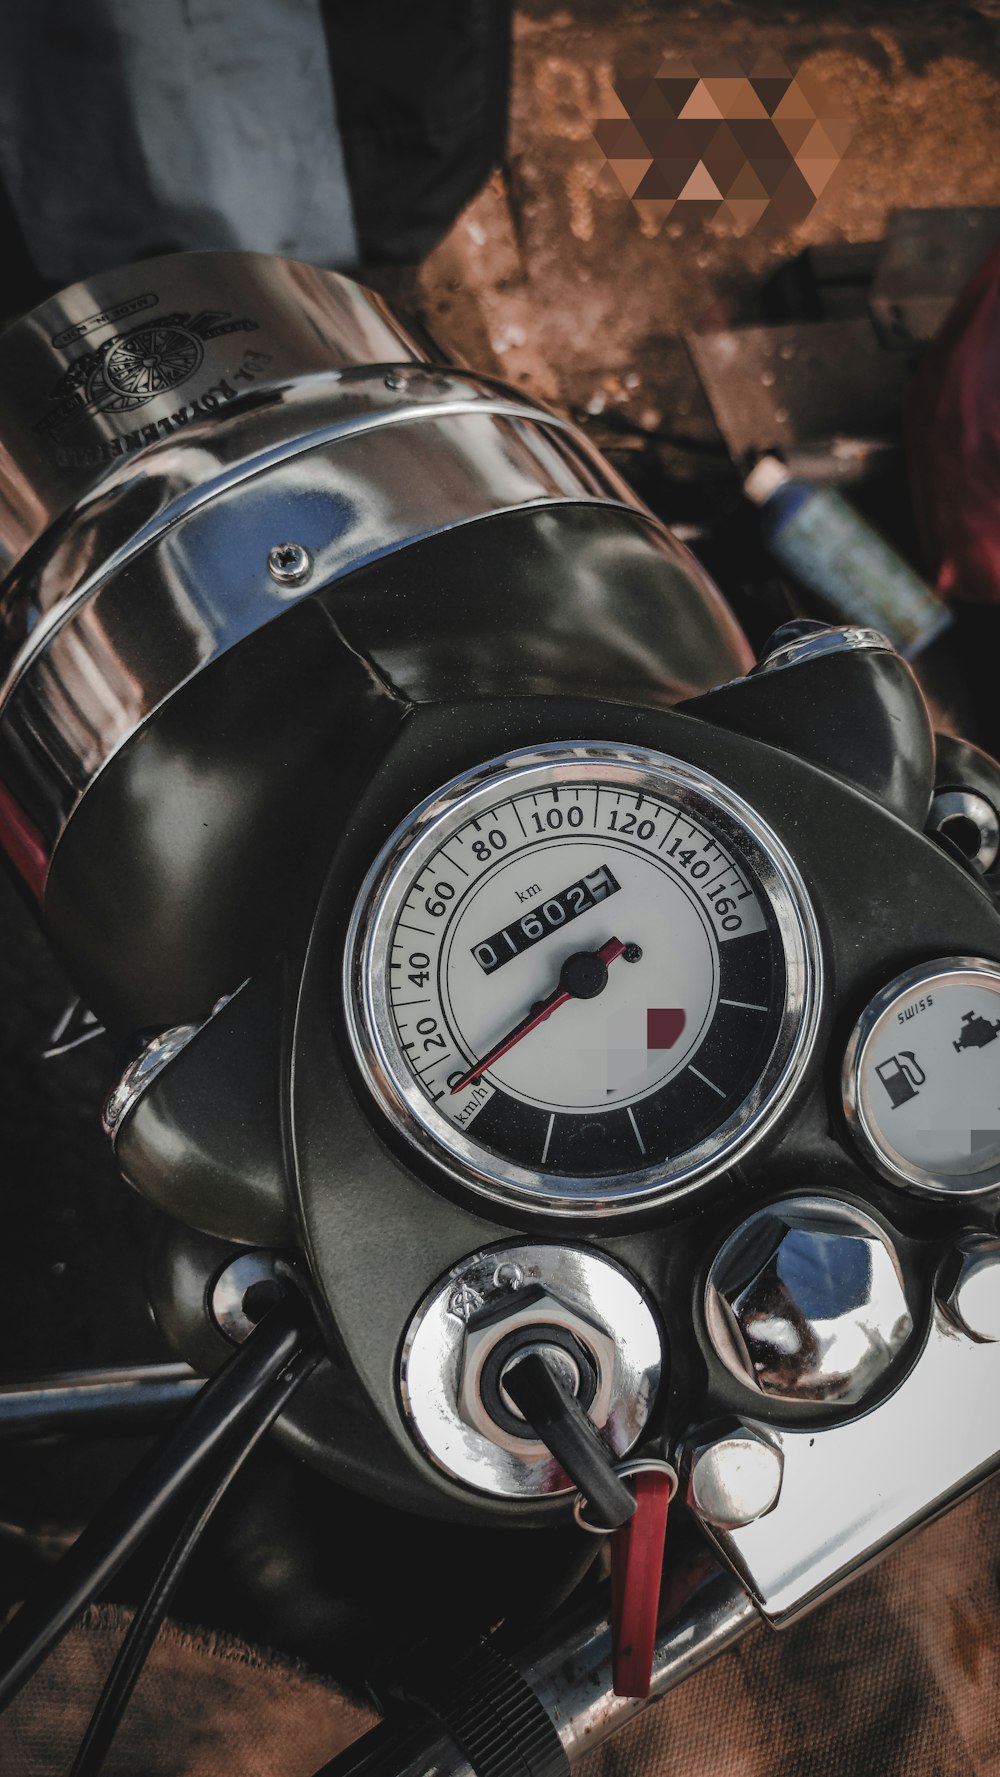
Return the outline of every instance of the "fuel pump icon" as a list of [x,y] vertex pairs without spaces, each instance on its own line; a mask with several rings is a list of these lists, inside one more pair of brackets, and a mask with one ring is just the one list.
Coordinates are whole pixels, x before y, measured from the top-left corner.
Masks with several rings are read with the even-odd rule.
[[916,1061],[914,1051],[903,1051],[876,1065],[876,1071],[890,1099],[892,1108],[897,1108],[917,1096],[919,1088],[926,1080],[925,1073]]

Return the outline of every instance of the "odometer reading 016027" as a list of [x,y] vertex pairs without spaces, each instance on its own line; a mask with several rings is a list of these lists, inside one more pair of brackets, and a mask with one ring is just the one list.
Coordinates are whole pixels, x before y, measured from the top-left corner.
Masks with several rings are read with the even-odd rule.
[[352,1042],[371,1089],[402,1133],[465,1182],[492,1197],[555,1213],[605,1213],[658,1200],[727,1165],[771,1117],[796,1077],[811,1036],[819,961],[813,916],[797,873],[777,839],[727,787],[678,761],[633,749],[565,742],[497,760],[448,786],[405,822],[377,862],[359,897],[347,948],[345,989]]

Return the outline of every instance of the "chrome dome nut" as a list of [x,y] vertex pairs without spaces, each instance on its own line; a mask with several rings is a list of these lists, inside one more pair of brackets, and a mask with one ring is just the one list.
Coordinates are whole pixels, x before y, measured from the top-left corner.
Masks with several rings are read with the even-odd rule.
[[707,1280],[705,1308],[709,1335],[718,1357],[738,1380],[760,1394],[781,1401],[852,1405],[869,1395],[905,1347],[913,1331],[898,1258],[879,1224],[852,1205],[832,1199],[803,1196],[778,1202],[750,1217],[727,1239],[713,1263]]
[[690,1437],[680,1453],[678,1465],[684,1501],[700,1520],[718,1529],[735,1529],[747,1526],[774,1508],[780,1495],[784,1461],[783,1451],[755,1429],[733,1423],[704,1428]]
[[953,1324],[978,1344],[1000,1340],[1000,1240],[970,1234],[958,1244],[942,1265],[937,1290],[939,1302]]

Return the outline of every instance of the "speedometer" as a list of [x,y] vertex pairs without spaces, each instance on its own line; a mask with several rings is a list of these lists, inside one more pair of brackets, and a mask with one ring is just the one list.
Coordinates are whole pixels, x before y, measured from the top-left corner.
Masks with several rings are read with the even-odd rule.
[[809,899],[786,850],[753,810],[725,786],[682,761],[636,748],[560,742],[496,759],[447,785],[403,822],[368,875],[355,909],[346,951],[345,994],[349,1031],[367,1086],[398,1131],[461,1182],[496,1200],[551,1214],[605,1214],[655,1203],[728,1166],[764,1130],[795,1083],[810,1046],[818,1001],[819,948]]

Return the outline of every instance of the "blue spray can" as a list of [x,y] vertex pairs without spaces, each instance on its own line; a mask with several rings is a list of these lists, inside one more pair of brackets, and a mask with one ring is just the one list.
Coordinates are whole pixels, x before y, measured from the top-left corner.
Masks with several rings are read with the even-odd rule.
[[756,464],[743,484],[748,498],[761,509],[762,536],[771,556],[806,588],[817,595],[838,621],[876,628],[886,635],[904,657],[913,658],[952,623],[951,613],[892,546],[834,489],[817,487],[793,477],[779,458],[765,455]]

